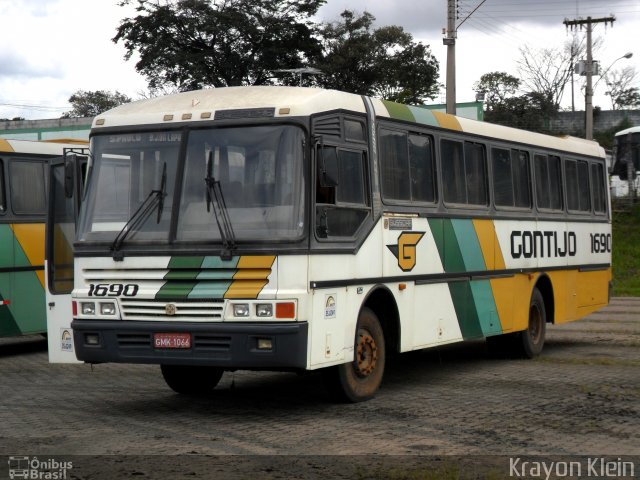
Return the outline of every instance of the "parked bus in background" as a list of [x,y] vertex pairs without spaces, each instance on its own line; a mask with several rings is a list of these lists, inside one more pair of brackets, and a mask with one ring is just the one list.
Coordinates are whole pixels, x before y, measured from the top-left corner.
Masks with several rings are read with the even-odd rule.
[[0,337],[30,334],[43,334],[47,332],[45,296],[44,252],[45,248],[45,220],[47,213],[47,196],[49,165],[51,159],[62,156],[65,148],[86,147],[87,142],[79,140],[32,141],[24,140],[0,139]]
[[546,324],[573,321],[607,305],[611,280],[611,231],[604,151],[597,143],[573,138],[557,138],[461,118],[424,109],[336,91],[290,87],[232,87],[182,93],[124,105],[96,117],[92,128],[89,173],[76,236],[72,326],[77,357],[86,362],[158,363],[168,386],[180,393],[206,392],[216,386],[224,371],[239,369],[322,370],[329,387],[345,401],[370,399],[381,384],[387,355],[484,337],[494,345],[533,358],[543,349]]

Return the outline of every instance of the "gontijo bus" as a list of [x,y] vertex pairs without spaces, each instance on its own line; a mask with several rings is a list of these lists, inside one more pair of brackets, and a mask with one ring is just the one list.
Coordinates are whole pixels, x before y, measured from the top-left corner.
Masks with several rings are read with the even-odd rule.
[[62,157],[64,149],[87,147],[87,142],[81,140],[39,141],[0,139],[0,337],[47,332],[47,312],[45,304],[45,274],[44,270],[45,234],[45,221],[47,213],[47,189],[49,165],[53,158]]
[[596,143],[573,138],[556,138],[337,91],[288,87],[232,87],[182,93],[124,105],[96,117],[91,132],[92,155],[75,246],[74,341],[78,358],[87,362],[159,363],[166,383],[178,393],[202,392],[215,387],[225,369],[323,370],[330,385],[346,400],[357,401],[372,397],[381,383],[387,354],[486,337],[529,358],[541,353],[547,324],[575,320],[608,304],[611,275],[611,232],[604,152]]

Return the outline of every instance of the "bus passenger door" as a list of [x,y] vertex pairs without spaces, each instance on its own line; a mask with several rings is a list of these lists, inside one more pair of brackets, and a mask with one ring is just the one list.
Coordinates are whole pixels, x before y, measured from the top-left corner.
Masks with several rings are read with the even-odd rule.
[[74,280],[73,242],[75,237],[76,223],[82,190],[83,171],[86,169],[87,157],[72,155],[52,161],[50,170],[49,207],[46,226],[45,259],[47,317],[48,349],[50,363],[73,363],[78,362],[75,356],[72,331],[70,325],[73,317],[71,299]]

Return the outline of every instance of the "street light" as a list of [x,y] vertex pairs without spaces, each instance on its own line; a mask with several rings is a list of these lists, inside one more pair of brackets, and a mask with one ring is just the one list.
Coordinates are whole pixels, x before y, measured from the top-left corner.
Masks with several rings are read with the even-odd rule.
[[[586,70],[587,82],[585,96],[585,138],[589,140],[593,139],[593,119],[592,98],[595,87],[604,76],[618,60],[625,58],[627,59],[632,57],[633,53],[629,52],[618,58],[611,63],[593,86],[591,84],[591,78],[593,74],[593,66],[594,62],[591,56],[591,51],[588,47],[587,55]],[[588,45],[590,46],[591,42],[590,36],[591,32],[589,29],[587,32],[588,39],[587,40]]]
[[600,76],[600,77],[593,86],[594,91],[596,89],[595,88],[598,84],[606,75],[616,62],[622,59],[629,59],[633,56],[633,52],[629,52],[614,60],[605,70]]

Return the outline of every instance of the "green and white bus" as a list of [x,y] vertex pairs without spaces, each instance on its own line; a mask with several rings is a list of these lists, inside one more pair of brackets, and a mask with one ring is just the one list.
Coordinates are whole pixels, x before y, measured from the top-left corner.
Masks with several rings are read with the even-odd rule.
[[45,222],[47,214],[47,197],[49,166],[52,160],[63,155],[65,149],[86,147],[88,142],[79,140],[39,141],[0,139],[0,337],[33,334],[43,334],[47,332],[47,310],[45,304]]
[[381,382],[388,354],[483,338],[530,358],[542,352],[546,324],[573,321],[608,304],[611,282],[611,226],[604,151],[597,143],[573,138],[557,138],[461,118],[424,109],[336,91],[289,87],[232,87],[182,93],[123,105],[96,117],[92,128],[89,172],[76,236],[72,326],[77,357],[88,363],[113,362],[159,364],[167,384],[176,392],[191,393],[212,390],[224,372],[239,369],[322,370],[328,383],[344,400],[359,401],[373,397]]

